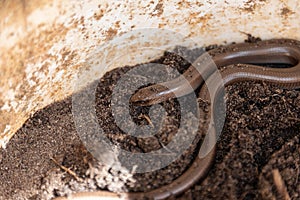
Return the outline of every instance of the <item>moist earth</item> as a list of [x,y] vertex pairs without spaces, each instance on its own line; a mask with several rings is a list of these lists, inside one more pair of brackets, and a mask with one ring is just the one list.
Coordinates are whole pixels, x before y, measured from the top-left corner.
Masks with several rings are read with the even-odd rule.
[[[193,95],[188,95],[180,99],[170,100],[160,104],[165,110],[161,118],[153,119],[148,115],[159,116],[161,111],[147,107],[129,105],[130,119],[123,119],[116,122],[114,116],[124,112],[124,105],[111,101],[112,97],[128,99],[135,88],[130,86],[142,82],[146,77],[130,77],[130,83],[122,88],[124,95],[113,94],[114,89],[119,80],[130,70],[150,64],[146,63],[133,66],[126,66],[109,71],[97,82],[93,83],[90,87],[96,85],[95,101],[96,119],[108,139],[117,146],[129,152],[144,153],[155,151],[167,146],[173,140],[179,143],[194,138],[176,160],[169,165],[157,171],[140,174],[134,173],[136,169],[123,167],[117,165],[107,166],[96,160],[86,148],[77,132],[72,111],[72,97],[56,102],[33,114],[15,134],[6,148],[0,150],[0,199],[47,199],[80,191],[90,191],[101,190],[119,192],[149,191],[171,182],[186,170],[191,164],[196,154],[205,133],[195,132],[191,129],[197,122],[195,118],[196,114],[192,108],[185,117],[188,122],[182,126],[181,105],[179,101],[187,104],[193,99]],[[299,199],[300,191],[299,177],[300,155],[300,89],[293,90],[283,89],[264,82],[256,82],[249,81],[226,86],[226,118],[223,130],[217,145],[217,152],[215,161],[206,178],[196,184],[181,195],[170,199],[282,199],[287,195],[292,199]],[[217,47],[217,44],[204,48],[189,49],[184,47],[176,47],[173,52],[165,52],[163,56],[150,62],[163,64],[163,68],[156,71],[157,75],[165,74],[167,80],[174,78],[176,71],[183,72],[190,66],[189,61],[195,60],[204,50],[209,50]],[[149,137],[135,137],[126,133],[119,125],[132,128],[128,120],[132,121],[139,125],[148,125],[155,129],[157,123],[163,122],[163,127]],[[182,150],[181,146],[171,148],[169,154]],[[250,36],[245,42],[258,42],[258,38]],[[183,136],[175,137],[179,128],[183,128]],[[118,159],[126,161],[122,153],[120,153]],[[86,105],[82,104],[81,110],[87,109]],[[161,160],[152,160],[159,165]],[[181,58],[178,54],[184,55],[185,59]],[[112,107],[116,108],[113,115]],[[78,97],[84,96],[79,92]],[[149,68],[149,73],[154,71]]]

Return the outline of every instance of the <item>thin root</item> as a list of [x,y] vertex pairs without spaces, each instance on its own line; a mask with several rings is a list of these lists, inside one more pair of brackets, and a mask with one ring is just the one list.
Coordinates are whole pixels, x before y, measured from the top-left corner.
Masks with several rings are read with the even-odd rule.
[[76,179],[77,181],[82,182],[83,180],[79,177],[77,176],[75,172],[68,168],[58,163],[54,158],[50,158],[51,160],[63,170],[65,171]]
[[146,115],[143,114],[139,116],[140,120],[142,118],[146,119],[146,120],[150,125],[151,127],[155,127],[154,126],[150,118]]
[[291,199],[287,191],[287,189],[285,185],[284,181],[283,181],[278,169],[274,169],[272,172],[274,183],[276,187],[277,193],[278,191],[279,199],[282,200],[289,200]]

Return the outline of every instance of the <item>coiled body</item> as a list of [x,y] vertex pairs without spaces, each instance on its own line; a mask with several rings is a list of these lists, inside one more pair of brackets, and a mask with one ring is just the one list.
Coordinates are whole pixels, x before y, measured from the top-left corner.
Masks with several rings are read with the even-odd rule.
[[[210,105],[206,113],[200,114],[200,116],[208,116],[208,120],[203,118],[203,126],[207,133],[201,148],[191,167],[178,178],[169,184],[145,193],[140,193],[116,194],[108,192],[94,192],[76,193],[70,199],[80,200],[87,199],[141,199],[145,198],[156,199],[163,199],[173,195],[177,195],[183,192],[198,181],[204,178],[211,166],[214,160],[216,151],[215,145],[217,140],[218,131],[215,126],[215,119],[214,114],[216,109],[215,105],[218,100],[224,101],[222,88],[227,85],[242,81],[247,81],[251,80],[262,81],[277,85],[283,88],[300,88],[300,44],[298,41],[285,39],[274,39],[251,44],[247,43],[230,45],[225,52],[221,51],[217,49],[209,51],[208,54],[200,56],[189,68],[182,76],[170,81],[150,86],[142,89],[132,96],[131,101],[138,105],[150,105],[162,102],[171,98],[183,96],[191,92],[202,85],[199,96],[202,101],[206,101]],[[272,68],[259,66],[259,64],[288,64],[292,66],[288,68]],[[226,66],[224,69],[216,71],[216,67],[220,68]],[[56,200],[62,200],[68,198],[61,197]],[[221,75],[222,81],[216,81]],[[202,83],[206,80],[206,85]],[[210,59],[206,60],[209,55]]]

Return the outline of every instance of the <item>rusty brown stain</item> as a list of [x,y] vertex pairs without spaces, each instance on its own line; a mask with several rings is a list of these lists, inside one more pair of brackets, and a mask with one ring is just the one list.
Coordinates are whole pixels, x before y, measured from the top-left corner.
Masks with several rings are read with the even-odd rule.
[[290,15],[296,13],[294,12],[287,7],[283,7],[281,10],[280,15],[285,18],[289,17]]
[[202,7],[204,4],[202,2],[198,1],[196,3],[197,6]]
[[247,12],[252,13],[254,13],[257,8],[262,7],[260,6],[266,3],[266,0],[249,0],[245,2],[243,7],[241,8],[240,9]]
[[120,27],[120,21],[121,20],[115,22],[115,28],[119,29]]
[[[69,66],[71,66],[77,62],[76,57],[78,56],[77,51],[71,51],[71,50],[67,48],[63,48],[65,49],[61,50],[60,55],[61,53],[62,59],[61,57],[62,62],[61,66],[57,67],[56,70],[56,71],[60,71],[62,69],[68,69]],[[59,60],[58,58],[55,60]]]
[[256,8],[256,4],[255,1],[251,0],[247,0],[249,1],[245,2],[244,7],[241,8],[242,10],[253,13]]
[[82,24],[84,24],[85,19],[84,16],[81,16],[79,22]]
[[188,37],[192,37],[194,35],[199,35],[200,32],[200,35],[206,32],[210,25],[209,22],[212,19],[213,15],[212,13],[205,14],[204,16],[199,17],[200,12],[199,14],[198,12],[196,13],[191,13],[189,17],[189,25],[192,27],[196,27],[194,26],[200,27],[195,31],[191,31],[188,35]]
[[119,31],[110,27],[105,33],[106,33],[106,40],[110,40],[111,39],[116,35],[117,35],[118,32]]
[[183,1],[178,2],[177,5],[181,8],[190,8],[191,6],[191,2],[183,0]]
[[158,16],[158,17],[162,15],[164,10],[163,9],[163,3],[162,2],[158,2],[153,11],[151,15],[154,16]]
[[158,28],[163,28],[165,25],[166,24],[160,23],[158,24]]
[[[21,40],[4,52],[0,54],[0,58],[2,61],[2,65],[0,66],[1,74],[0,84],[4,91],[12,90],[16,92],[15,98],[12,100],[18,105],[24,103],[32,96],[34,96],[37,91],[37,86],[45,87],[38,82],[42,81],[33,73],[30,80],[36,82],[36,85],[32,86],[26,81],[26,74],[25,70],[27,65],[30,63],[39,63],[40,60],[48,60],[59,61],[57,56],[53,56],[48,54],[49,51],[55,43],[62,41],[70,29],[77,27],[79,24],[85,22],[83,17],[79,20],[74,20],[72,25],[67,28],[62,24],[53,24],[51,28],[44,29],[45,25],[41,24],[35,29],[28,33],[25,40]],[[28,112],[26,106],[16,111],[11,109],[8,111],[4,110],[0,110],[1,121],[0,126],[0,130],[2,134],[7,124],[12,126],[9,132],[11,134],[1,135],[0,133],[0,140],[4,140],[4,136],[10,138],[15,131],[23,124],[25,119],[29,117],[30,113]],[[62,57],[61,58],[62,65],[58,66],[56,70],[67,69],[73,63],[77,53],[64,48],[60,53]],[[49,81],[49,67],[50,63],[45,62],[36,72],[40,72],[44,74]],[[10,78],[13,80],[12,85],[8,85],[6,81]],[[43,101],[43,97],[37,97],[36,102]],[[18,89],[16,90],[20,80],[24,80]],[[0,108],[6,103],[4,101],[0,101]],[[35,109],[40,105],[36,104],[30,109]],[[53,97],[59,95],[53,93]],[[61,87],[60,85],[56,85],[56,87]],[[58,89],[52,88],[56,91]],[[22,99],[26,97],[26,100]],[[51,91],[48,93],[52,94]]]
[[209,23],[208,23],[211,18],[212,18],[213,14],[209,13],[210,14],[206,14],[203,16],[198,16],[202,13],[199,12],[195,12],[197,13],[192,13],[190,14],[188,19],[189,25],[193,26],[201,24],[202,26],[198,28],[203,29],[205,29],[208,25],[209,27]]
[[104,10],[102,9],[97,12],[98,13],[95,12],[93,16],[96,20],[100,20],[104,15]]

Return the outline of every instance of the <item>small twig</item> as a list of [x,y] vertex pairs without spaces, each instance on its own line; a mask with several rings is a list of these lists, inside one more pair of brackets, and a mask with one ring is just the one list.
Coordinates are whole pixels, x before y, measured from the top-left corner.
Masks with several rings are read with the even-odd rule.
[[296,162],[296,170],[297,168],[296,178],[295,184],[299,183],[298,182],[298,175],[297,174],[299,174],[299,166]]
[[300,121],[300,119],[292,117],[288,117],[289,121],[290,120]]
[[277,191],[279,195],[279,199],[285,200],[289,200],[291,199],[287,191],[287,189],[284,183],[284,181],[283,181],[278,169],[274,169],[272,172],[274,183],[276,187]]
[[198,100],[204,103],[209,103],[209,101],[202,98],[198,97]]
[[[161,146],[165,149],[172,154],[173,154],[175,153],[168,148],[166,148],[168,147],[164,145],[162,141],[161,141],[159,137],[155,136]],[[162,155],[164,155],[163,153]]]
[[245,35],[247,35],[247,37],[251,37],[252,35],[243,31],[238,30],[240,31],[239,32]]
[[141,114],[138,118],[142,119],[141,118],[147,119],[145,120],[152,126],[150,127],[154,127],[154,126],[151,120],[147,115]]
[[76,179],[76,180],[82,182],[80,181],[84,181],[82,179],[77,176],[75,172],[68,168],[58,163],[54,158],[50,158],[51,160],[63,170],[65,171]]

